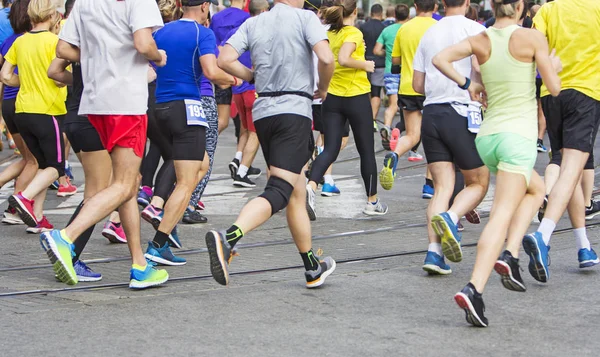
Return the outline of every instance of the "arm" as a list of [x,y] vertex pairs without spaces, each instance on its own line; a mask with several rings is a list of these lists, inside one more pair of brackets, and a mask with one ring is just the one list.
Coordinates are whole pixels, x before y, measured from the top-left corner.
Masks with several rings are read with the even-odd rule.
[[65,69],[70,65],[71,62],[62,59],[56,58],[52,62],[47,73],[48,77],[56,82],[68,85],[73,85],[73,74]]
[[386,55],[384,45],[379,42],[377,42],[373,50],[373,53],[378,56],[384,56]]
[[[232,45],[226,44],[222,49],[217,60],[217,64],[219,68],[233,76],[240,78],[250,83],[254,77],[254,72],[242,64],[238,59],[240,55]],[[202,58],[207,56],[202,56],[201,59],[202,61]]]
[[153,67],[149,65],[148,67],[147,78],[147,83],[151,83],[156,80],[157,76],[156,72]]
[[19,87],[20,83],[18,75],[14,74],[14,70],[16,66],[7,61],[5,61],[0,72],[0,78],[2,82],[3,83],[8,86],[15,87]]
[[374,61],[366,61],[356,60],[351,57],[352,53],[356,50],[356,44],[353,42],[345,42],[341,47],[338,56],[338,63],[342,66],[350,68],[360,69],[369,72],[374,72]]
[[425,78],[426,74],[422,72],[418,71],[415,70],[414,73],[413,78],[413,82],[412,84],[414,91],[420,94],[425,94],[424,86],[425,82]]
[[318,69],[319,81],[317,85],[317,91],[316,96],[322,99],[324,99],[326,96],[329,84],[334,72],[335,67],[335,63],[333,54],[329,46],[328,41],[323,40],[314,45],[313,49],[318,59]]
[[[242,83],[239,81],[234,77],[228,74],[217,66],[217,59],[214,54],[208,54],[200,57],[200,61],[202,68],[203,74],[212,82],[217,85],[221,87],[237,86]],[[236,57],[236,62],[240,63]],[[221,52],[219,57],[220,57],[223,52]],[[241,65],[246,68],[248,67]]]
[[59,40],[57,46],[56,50],[56,54],[57,58],[65,60],[71,62],[80,62],[80,49],[77,47],[63,40]]
[[532,30],[535,34],[532,39],[534,43],[535,51],[534,58],[543,82],[552,96],[558,96],[561,90],[561,80],[557,73],[562,72],[562,64],[559,58],[555,56],[556,50],[552,50],[552,53],[548,54],[549,48],[545,37],[540,33]]
[[134,38],[134,45],[135,49],[147,59],[156,63],[156,65],[161,67],[166,64],[166,53],[163,51],[158,49],[154,40],[152,36],[152,28],[143,28],[134,32],[133,36]]

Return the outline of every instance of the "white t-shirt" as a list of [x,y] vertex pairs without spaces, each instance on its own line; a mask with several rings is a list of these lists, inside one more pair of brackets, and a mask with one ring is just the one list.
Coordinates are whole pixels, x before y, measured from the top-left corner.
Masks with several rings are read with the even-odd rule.
[[148,97],[147,74],[149,62],[145,57],[137,52],[134,46],[133,33],[141,29],[148,28],[156,30],[164,25],[155,0],[129,0],[125,1],[109,0],[78,0],[75,5],[59,36],[60,39],[80,48],[82,73],[84,88],[79,111],[80,115],[94,114],[99,115],[142,115],[146,113]]
[[[476,35],[485,30],[484,26],[463,16],[450,16],[445,17],[429,28],[422,38],[418,47],[413,64],[414,71],[425,73],[425,98],[424,105],[447,103],[455,103],[477,105],[479,103],[472,102],[467,91],[459,88],[456,83],[445,76],[431,63],[434,56],[446,48],[462,41],[468,37]],[[471,77],[471,58],[467,58],[453,63],[454,68],[460,73],[466,77]],[[466,117],[466,109],[458,112]],[[462,106],[453,106],[457,109]]]

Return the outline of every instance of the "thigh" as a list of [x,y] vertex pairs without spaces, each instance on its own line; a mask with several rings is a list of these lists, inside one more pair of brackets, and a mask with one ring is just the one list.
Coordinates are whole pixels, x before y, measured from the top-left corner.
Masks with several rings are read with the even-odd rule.
[[[57,119],[53,116],[36,114],[26,114],[29,116],[30,124],[34,124],[31,128],[31,132],[35,138],[42,152],[43,162],[45,164],[40,163],[40,168],[51,167],[55,167],[59,172],[60,177],[64,172],[64,141],[61,128]],[[36,159],[40,162],[40,160],[37,156]]]
[[483,163],[485,164],[492,173],[497,173],[498,169],[498,164],[499,162],[496,153],[497,142],[497,138],[498,134],[493,134],[495,135],[478,136],[475,141],[477,150]]
[[450,105],[444,105],[444,116],[438,118],[442,128],[441,133],[442,139],[449,148],[454,161],[461,170],[471,170],[484,166],[477,151],[475,143],[476,134],[472,133],[468,130],[467,118],[462,116]]
[[593,150],[594,142],[598,128],[599,117],[600,117],[598,101],[575,90],[569,89],[561,92],[557,98],[560,102],[563,125],[563,148],[575,149],[584,152],[589,153]]
[[[349,131],[349,122],[347,118],[345,109],[344,108],[347,103],[347,98],[330,95],[329,94],[322,106],[323,126],[323,131],[321,132],[324,136],[325,147],[327,150],[327,142],[330,146],[339,147],[341,144],[342,137],[347,136]],[[367,98],[369,117],[373,114],[370,111],[370,102]],[[369,119],[369,123],[372,127],[371,120],[373,119]]]
[[426,159],[429,164],[440,162],[453,162],[454,160],[451,150],[443,139],[437,125],[440,121],[445,119],[443,107],[439,105],[429,105],[424,107],[421,130],[421,136]]
[[[299,174],[304,166],[308,161],[312,153],[314,147],[310,139],[312,136],[312,124],[310,118],[294,114],[283,114],[261,119],[256,122],[257,133],[262,130],[259,140],[262,146],[264,140],[268,140],[268,153],[267,151],[269,165],[288,171]],[[260,123],[266,119],[269,121],[264,122],[265,126],[261,128]]]
[[206,129],[207,123],[204,125],[190,125],[187,118],[188,112],[184,101],[180,100],[163,104],[161,108],[164,108],[157,117],[161,128],[170,133],[170,139],[172,143],[173,157],[174,161],[183,160],[202,161],[206,150]]
[[323,125],[322,106],[321,104],[313,104],[312,106],[312,110],[313,126],[314,130],[323,133]]
[[7,99],[3,100],[2,105],[2,115],[4,119],[7,128],[10,133],[14,135],[19,133],[18,127],[15,122],[15,106],[16,98],[11,99]]
[[496,154],[499,162],[498,165],[498,169],[504,171],[523,175],[528,184],[537,158],[537,143],[534,141],[513,133],[500,133],[498,136],[498,144],[496,150]]
[[230,105],[232,102],[232,93],[231,88],[224,89],[218,88],[220,87],[215,87],[215,98],[218,106],[219,105]]
[[354,135],[357,148],[363,154],[365,149],[374,152],[374,143],[372,127],[372,111],[370,101],[367,93],[359,96],[344,98],[344,109],[343,113],[348,119],[351,128]]
[[15,115],[15,121],[19,129],[19,133],[28,149],[38,162],[39,168],[45,168],[45,159],[44,154],[39,142],[33,132],[32,129],[36,124],[33,117],[32,119],[29,114],[23,113],[19,113]]

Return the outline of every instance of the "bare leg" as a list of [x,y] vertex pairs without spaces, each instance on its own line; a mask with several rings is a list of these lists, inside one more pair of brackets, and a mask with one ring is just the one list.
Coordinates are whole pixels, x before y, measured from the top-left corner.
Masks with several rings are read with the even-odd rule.
[[560,174],[560,166],[554,164],[550,164],[546,167],[544,177],[545,185],[545,189],[546,195],[549,195],[557,181]]
[[20,192],[26,189],[33,179],[37,173],[38,169],[38,165],[37,161],[33,155],[28,149],[20,134],[15,134],[13,138],[17,147],[20,151],[22,156],[25,161],[25,166],[21,172],[16,180],[15,185],[15,193]]
[[584,198],[585,206],[588,206],[592,201],[592,197],[594,185],[595,174],[594,169],[583,170],[582,182],[582,186]]
[[286,210],[286,215],[289,228],[295,243],[299,252],[305,253],[312,249],[311,225],[306,208],[306,187],[304,178],[299,175],[295,187]]
[[221,104],[217,106],[218,118],[218,128],[219,134],[227,128],[229,124],[230,116],[230,105],[226,104]]
[[384,125],[388,127],[388,128],[391,127],[394,118],[397,112],[398,112],[397,95],[389,95],[389,105],[384,114]]
[[[249,168],[254,160],[260,145],[258,140],[257,133],[246,130],[247,136],[247,141],[243,149],[243,154],[241,164]],[[240,138],[240,142],[242,141]]]
[[[484,166],[471,170],[461,170],[465,179],[465,188],[457,195],[451,208],[449,209],[453,212],[456,213],[459,218],[464,216],[464,215],[478,206],[484,198],[487,192],[489,183],[489,170]],[[437,186],[435,186],[435,190],[437,191]]]
[[437,162],[427,165],[433,176],[435,191],[433,196],[429,203],[427,211],[427,226],[429,239],[429,243],[442,243],[434,231],[431,225],[431,218],[435,215],[448,210],[448,205],[454,189],[454,182],[455,178],[454,171],[454,166],[452,162]]
[[546,129],[546,120],[543,112],[541,103],[541,99],[537,98],[538,110],[538,139],[543,140]]
[[403,155],[413,148],[420,140],[421,127],[421,123],[422,115],[420,111],[408,111],[404,110],[404,115],[406,126],[406,135],[401,137],[398,141],[395,152],[399,156]]

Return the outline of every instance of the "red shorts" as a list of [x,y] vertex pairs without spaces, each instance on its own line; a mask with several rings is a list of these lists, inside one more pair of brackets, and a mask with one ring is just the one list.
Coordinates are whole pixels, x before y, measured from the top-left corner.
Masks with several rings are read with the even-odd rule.
[[236,103],[232,101],[231,105],[230,106],[230,116],[231,118],[235,118],[238,114],[237,108],[235,104]]
[[256,130],[253,122],[252,111],[253,105],[256,98],[256,94],[255,90],[251,90],[238,94],[233,94],[233,100],[237,106],[240,118],[240,121],[243,127],[252,132],[256,132]]
[[133,149],[136,155],[142,159],[146,143],[148,118],[146,114],[142,115],[95,115],[89,114],[88,119],[97,131],[104,146],[109,153],[113,150],[115,146]]

